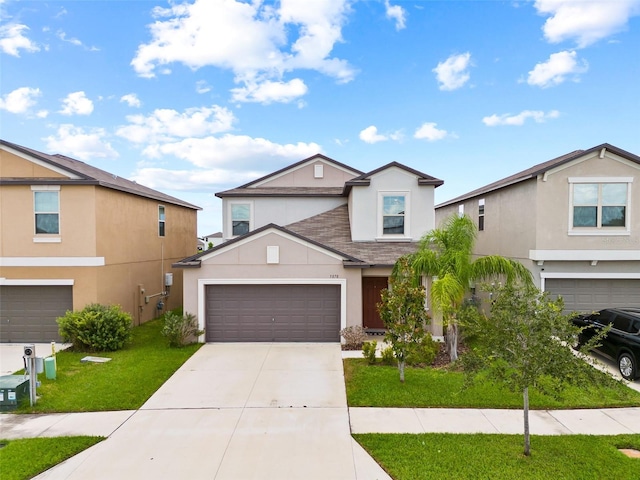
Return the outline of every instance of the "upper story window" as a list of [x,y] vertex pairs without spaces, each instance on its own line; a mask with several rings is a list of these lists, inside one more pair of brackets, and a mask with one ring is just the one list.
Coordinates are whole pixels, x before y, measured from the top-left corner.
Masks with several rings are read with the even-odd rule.
[[382,195],[382,231],[383,235],[405,235],[406,195],[393,194],[395,195]]
[[59,186],[56,190],[45,189],[47,190],[34,189],[34,203],[35,225],[35,234],[53,234],[60,235]]
[[250,231],[251,211],[251,204],[238,203],[236,204],[231,204],[231,214],[232,236],[237,236],[245,234]]
[[165,212],[165,207],[160,205],[159,207],[158,205],[158,234],[161,238],[165,236],[165,225],[166,221]]
[[464,215],[464,204],[460,204],[459,206],[458,204],[458,215],[459,217],[463,217]]
[[479,199],[478,204],[478,228],[479,232],[484,230],[484,226],[485,204],[485,199]]
[[617,231],[628,232],[628,207],[630,200],[632,178],[613,178],[609,179],[591,178],[580,179],[576,178],[570,178],[571,186],[571,210],[570,233],[577,234],[584,233],[589,234],[593,233],[610,234]]

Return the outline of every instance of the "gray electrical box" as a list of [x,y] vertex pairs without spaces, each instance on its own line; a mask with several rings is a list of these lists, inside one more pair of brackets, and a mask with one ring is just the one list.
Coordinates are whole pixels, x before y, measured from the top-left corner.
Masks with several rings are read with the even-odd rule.
[[0,377],[0,411],[3,411],[15,409],[23,398],[29,398],[29,379],[24,377],[23,375],[5,375]]

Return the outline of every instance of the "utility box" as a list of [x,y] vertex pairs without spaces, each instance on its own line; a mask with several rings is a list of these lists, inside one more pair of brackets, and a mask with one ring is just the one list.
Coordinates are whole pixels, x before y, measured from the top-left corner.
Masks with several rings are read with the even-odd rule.
[[23,375],[5,375],[0,377],[0,411],[4,411],[16,409],[18,405],[23,398],[29,398],[29,379],[24,377]]

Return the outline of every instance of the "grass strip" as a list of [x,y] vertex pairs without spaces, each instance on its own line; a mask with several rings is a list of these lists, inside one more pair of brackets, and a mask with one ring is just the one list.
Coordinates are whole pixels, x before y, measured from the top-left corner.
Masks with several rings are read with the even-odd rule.
[[[522,408],[522,393],[510,391],[506,386],[480,377],[470,388],[464,388],[464,373],[442,369],[426,368],[407,368],[405,373],[406,379],[404,384],[400,382],[397,368],[392,366],[368,365],[364,359],[344,359],[344,367],[348,405],[354,407],[368,406],[375,407],[432,407],[465,408]],[[577,387],[568,387],[559,399],[542,394],[534,388],[530,390],[530,409],[560,409],[583,408],[624,407],[640,405],[640,393],[633,390],[618,382],[605,382],[603,376],[603,381],[596,384]]]
[[389,474],[395,480],[428,480],[440,478],[464,479],[519,480],[599,480],[612,477],[618,480],[637,480],[640,476],[640,459],[632,459],[619,452],[617,448],[629,448],[640,449],[640,435],[594,436],[581,435],[531,436],[531,456],[523,456],[523,439],[522,435],[477,434],[354,434],[355,438]]
[[24,480],[29,479],[88,448],[104,439],[103,437],[83,436],[70,437],[40,438],[9,440],[0,440],[0,471],[3,480]]
[[[166,338],[161,335],[162,319],[157,319],[133,328],[133,340],[122,350],[111,352],[90,353],[82,352],[62,351],[57,354],[57,375],[55,380],[47,380],[44,374],[38,375],[42,385],[36,390],[39,398],[35,406],[31,407],[27,398],[17,409],[16,413],[37,413],[105,411],[138,409],[180,366],[200,348],[201,344],[194,344],[179,348],[169,348]],[[111,361],[104,363],[84,363],[80,360],[88,355],[111,358]]]

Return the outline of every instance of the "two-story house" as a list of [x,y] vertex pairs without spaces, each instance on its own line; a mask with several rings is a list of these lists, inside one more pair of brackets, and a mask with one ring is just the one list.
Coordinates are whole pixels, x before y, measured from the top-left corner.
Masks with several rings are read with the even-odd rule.
[[78,310],[90,303],[118,304],[133,316],[136,325],[151,319],[162,312],[182,305],[182,270],[173,268],[172,263],[194,252],[198,207],[65,156],[47,154],[0,140],[0,340],[4,342],[47,342],[59,339],[56,318],[69,310]]
[[184,268],[184,311],[197,314],[206,341],[339,341],[341,328],[358,325],[374,331],[383,327],[376,308],[382,288],[386,288],[393,265],[401,255],[415,251],[419,238],[435,226],[434,191],[443,181],[394,162],[366,174],[318,154],[252,182],[217,194],[223,201],[223,244],[178,262],[174,266]]
[[640,307],[640,157],[607,143],[585,150],[578,150],[537,165],[436,206],[436,219],[438,223],[451,214],[466,214],[475,219],[479,230],[475,250],[477,256],[497,254],[518,260],[530,269],[539,288],[563,297],[566,311],[591,311],[609,307]]

